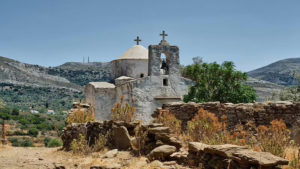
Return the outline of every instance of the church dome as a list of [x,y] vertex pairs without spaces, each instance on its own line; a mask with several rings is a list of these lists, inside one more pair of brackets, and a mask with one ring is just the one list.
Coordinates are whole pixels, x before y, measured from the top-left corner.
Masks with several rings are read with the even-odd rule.
[[144,47],[141,45],[135,45],[128,50],[121,56],[117,59],[119,60],[126,59],[148,59],[148,50]]

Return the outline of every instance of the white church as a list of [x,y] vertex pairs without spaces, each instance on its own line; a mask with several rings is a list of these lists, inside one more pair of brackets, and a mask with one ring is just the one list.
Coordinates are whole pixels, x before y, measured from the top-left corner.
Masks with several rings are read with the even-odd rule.
[[[114,79],[114,83],[102,82],[90,82],[85,88],[85,94],[87,103],[94,107],[96,120],[109,120],[110,118],[111,110],[115,103],[120,101],[121,96],[125,96],[125,101],[135,100],[134,105],[132,105],[136,108],[135,119],[141,120],[146,123],[152,121],[152,117],[151,116],[156,109],[166,103],[182,101],[184,95],[188,93],[189,86],[194,83],[188,79],[181,77],[180,72],[179,47],[170,45],[165,39],[166,33],[159,34],[163,37],[161,41],[158,45],[150,45],[147,49],[138,43],[141,41],[138,36],[136,40],[137,44],[130,48],[122,55],[118,59],[111,61]],[[163,53],[165,55],[165,59],[161,58]]]

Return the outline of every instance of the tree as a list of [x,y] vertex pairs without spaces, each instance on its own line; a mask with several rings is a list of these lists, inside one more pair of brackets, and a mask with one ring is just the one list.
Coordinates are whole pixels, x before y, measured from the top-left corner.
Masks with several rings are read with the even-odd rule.
[[13,108],[12,113],[10,114],[17,116],[19,115],[19,109],[17,108]]
[[220,101],[222,103],[226,102],[237,103],[243,103],[252,102],[256,100],[256,94],[254,89],[244,83],[247,79],[247,74],[236,70],[235,71],[233,62],[225,62],[220,65],[215,62],[213,63],[203,63],[199,58],[194,60],[194,64],[185,67],[182,73],[184,77],[188,78],[195,81],[195,85],[190,88],[188,94],[184,96],[184,101],[186,102],[190,101],[197,102]]
[[296,101],[296,102],[300,101],[300,75],[295,72],[297,71],[293,71],[293,75],[294,79],[296,79],[298,81],[297,86],[291,86],[284,89],[280,91],[280,92],[279,96],[280,100],[284,101],[288,100],[292,101]]

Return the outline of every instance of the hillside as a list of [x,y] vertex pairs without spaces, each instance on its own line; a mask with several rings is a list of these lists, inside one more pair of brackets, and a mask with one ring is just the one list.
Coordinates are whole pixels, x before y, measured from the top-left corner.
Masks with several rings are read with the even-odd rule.
[[78,85],[76,85],[72,83],[68,80],[62,77],[51,75],[47,73],[47,68],[41,66],[22,63],[17,61],[2,57],[0,57],[0,82],[3,83],[8,83],[18,85],[30,86],[41,87],[65,88],[66,88],[77,91],[81,91],[82,87]]
[[3,57],[0,57],[0,99],[4,101],[8,106],[18,106],[24,109],[31,107],[38,110],[45,109],[53,109],[57,111],[66,110],[71,107],[72,99],[75,98],[83,98],[83,87],[78,85],[71,82],[65,78],[48,74],[48,69],[41,66],[22,63],[14,60]]
[[280,91],[285,87],[266,81],[262,80],[260,80],[250,77],[248,77],[248,79],[246,83],[247,84],[255,89],[257,96],[258,96],[256,101],[259,102],[261,102],[269,100],[279,100],[279,95]]
[[298,75],[300,72],[300,58],[289,58],[291,59],[286,59],[278,61],[258,69],[248,72],[248,75],[251,77],[262,80],[271,82],[279,85],[288,86],[295,85],[297,84],[297,80],[293,77],[295,71]]
[[49,67],[49,68],[37,65],[26,64],[24,63],[0,56],[0,97],[6,104],[11,106],[16,105],[25,108],[32,107],[36,109],[49,109],[60,110],[58,111],[69,109],[74,98],[81,99],[83,98],[83,90],[85,85],[92,81],[112,81],[111,68],[110,63],[93,62],[89,63],[69,62],[56,67]]
[[87,84],[92,81],[106,81],[108,82],[114,80],[112,79],[111,70],[111,64],[109,63],[96,62],[86,63],[72,62],[68,62],[64,64],[63,65],[47,69],[47,73],[51,75],[63,77],[73,83],[81,86],[85,86]]

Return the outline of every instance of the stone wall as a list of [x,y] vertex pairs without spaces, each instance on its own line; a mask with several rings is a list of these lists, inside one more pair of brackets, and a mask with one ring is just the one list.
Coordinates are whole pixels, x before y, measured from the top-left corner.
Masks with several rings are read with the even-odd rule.
[[[275,156],[270,153],[262,152],[255,152],[246,148],[246,147],[227,144],[225,145],[208,145],[197,142],[190,142],[188,148],[185,147],[181,141],[170,133],[170,129],[158,123],[153,123],[146,125],[140,125],[139,123],[135,122],[128,123],[112,121],[104,121],[102,122],[91,122],[83,124],[74,124],[66,127],[61,135],[64,150],[71,150],[71,143],[74,139],[78,139],[80,134],[84,136],[89,146],[93,146],[100,134],[107,136],[108,141],[106,146],[110,149],[126,150],[131,151],[133,154],[146,156],[150,161],[160,160],[161,161],[174,161],[179,164],[193,168],[202,166],[203,168],[214,169],[226,168],[231,169],[243,168],[262,169],[276,169],[280,165],[287,165],[289,161]],[[138,130],[140,134],[136,134]]]
[[218,102],[212,102],[208,103],[180,103],[164,104],[161,109],[167,109],[185,124],[194,117],[198,110],[202,108],[210,112],[215,114],[219,118],[223,115],[227,116],[228,123],[227,124],[229,129],[233,129],[235,125],[240,124],[244,125],[249,121],[253,121],[257,125],[269,125],[272,120],[277,119],[282,119],[287,125],[290,128],[299,126],[300,122],[300,103],[284,102],[255,103],[239,104],[234,104],[228,103],[222,104]]

